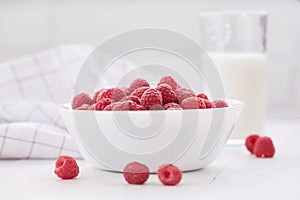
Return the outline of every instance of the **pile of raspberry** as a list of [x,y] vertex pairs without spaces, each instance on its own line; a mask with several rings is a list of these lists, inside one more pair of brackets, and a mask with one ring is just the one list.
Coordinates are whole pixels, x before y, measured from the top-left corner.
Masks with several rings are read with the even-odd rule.
[[181,87],[171,76],[163,76],[160,80],[155,88],[151,88],[149,82],[144,79],[139,78],[134,80],[129,87],[121,88],[106,88],[96,91],[92,99],[88,94],[80,93],[74,97],[72,103],[72,109],[81,110],[113,111],[129,111],[152,110],[174,110],[197,109],[220,108],[228,106],[224,100],[218,100],[212,101],[203,93],[197,94],[191,89]]

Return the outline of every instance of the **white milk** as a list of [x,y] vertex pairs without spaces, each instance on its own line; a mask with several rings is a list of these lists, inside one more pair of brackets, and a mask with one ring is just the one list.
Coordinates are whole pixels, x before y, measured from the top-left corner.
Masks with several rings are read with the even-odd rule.
[[232,133],[231,138],[244,138],[251,134],[261,134],[263,130],[264,124],[266,104],[266,55],[262,53],[209,53],[210,56],[217,68],[223,81],[225,90],[226,98],[242,100],[245,104],[245,107],[240,119],[236,125]]

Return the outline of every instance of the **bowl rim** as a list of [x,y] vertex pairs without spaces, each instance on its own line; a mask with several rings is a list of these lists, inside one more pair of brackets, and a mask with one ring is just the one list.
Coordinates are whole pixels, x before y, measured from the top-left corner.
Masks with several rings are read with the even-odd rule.
[[237,108],[242,107],[244,107],[244,102],[240,101],[242,100],[230,99],[217,99],[220,100],[225,100],[228,105],[229,103],[228,107],[218,108],[199,109],[195,109],[177,110],[150,110],[132,111],[107,111],[101,110],[103,111],[93,110],[81,110],[71,109],[71,103],[66,103],[61,105],[60,108],[62,110],[76,112],[91,112],[104,113],[108,113],[127,112],[135,113],[154,112],[163,112],[161,111],[168,112],[185,112],[198,111],[202,112],[214,110],[222,110],[220,109],[228,110]]

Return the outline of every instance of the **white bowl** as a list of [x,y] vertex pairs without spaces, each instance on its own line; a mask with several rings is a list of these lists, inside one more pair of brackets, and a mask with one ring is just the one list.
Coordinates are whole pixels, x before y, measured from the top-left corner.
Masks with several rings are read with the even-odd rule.
[[72,133],[77,143],[82,156],[90,163],[104,170],[115,171],[121,172],[126,164],[133,161],[145,163],[153,173],[161,164],[172,163],[179,167],[183,171],[187,171],[199,169],[206,166],[214,160],[223,148],[235,124],[238,120],[244,105],[241,101],[233,100],[226,100],[229,106],[225,108],[206,109],[174,111],[98,111],[72,110],[68,105],[64,105],[61,109],[61,115],[70,133]]

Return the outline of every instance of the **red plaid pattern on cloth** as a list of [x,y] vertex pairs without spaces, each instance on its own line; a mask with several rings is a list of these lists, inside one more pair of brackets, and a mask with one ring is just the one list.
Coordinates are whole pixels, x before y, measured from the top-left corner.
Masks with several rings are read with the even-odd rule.
[[66,130],[58,111],[57,106],[70,101],[73,95],[74,84],[81,65],[84,60],[93,48],[92,46],[84,45],[69,45],[56,48],[37,54],[21,58],[11,62],[0,64],[0,158],[4,159],[9,158],[55,158],[62,154],[67,154],[76,157],[80,157],[78,150],[72,138]]

